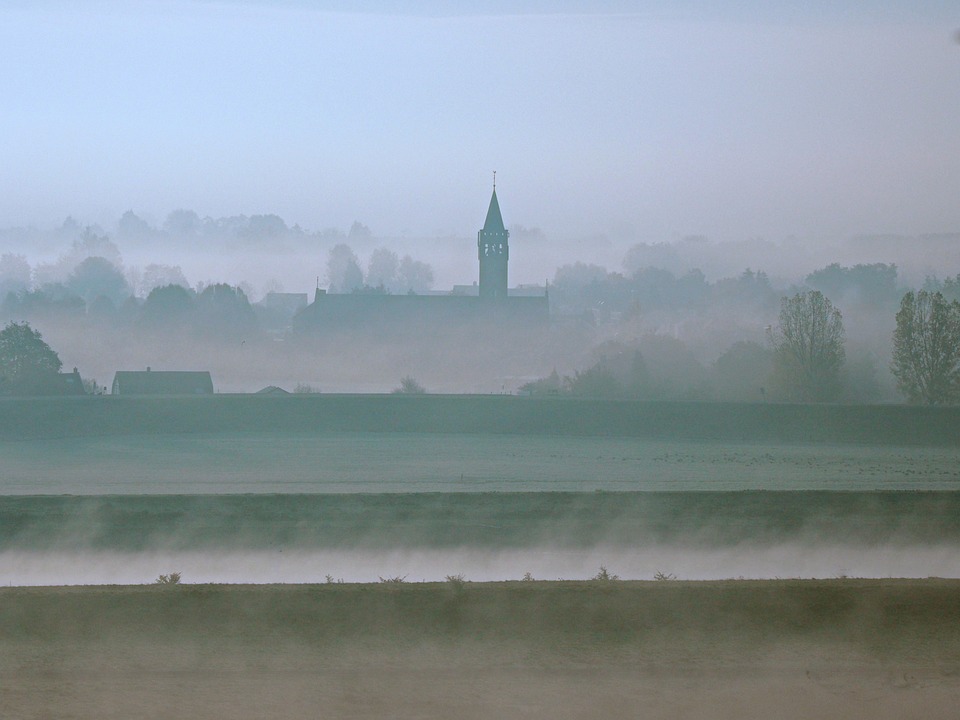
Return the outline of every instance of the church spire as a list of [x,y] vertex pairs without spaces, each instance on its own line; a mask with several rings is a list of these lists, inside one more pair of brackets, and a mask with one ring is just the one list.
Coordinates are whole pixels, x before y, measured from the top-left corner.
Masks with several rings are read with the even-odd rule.
[[483,229],[478,232],[478,252],[480,264],[479,295],[484,298],[506,298],[508,294],[508,269],[509,249],[508,242],[509,234],[504,225],[496,192],[496,180],[494,171],[494,186]]
[[494,181],[494,187],[484,225],[483,230],[487,232],[492,232],[503,233],[505,229],[496,193],[495,179]]

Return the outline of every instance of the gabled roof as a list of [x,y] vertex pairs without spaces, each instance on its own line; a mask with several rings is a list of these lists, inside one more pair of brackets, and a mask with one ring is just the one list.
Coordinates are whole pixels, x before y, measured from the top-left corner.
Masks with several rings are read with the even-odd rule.
[[483,229],[484,232],[497,232],[501,233],[505,231],[501,213],[495,189],[494,188]]

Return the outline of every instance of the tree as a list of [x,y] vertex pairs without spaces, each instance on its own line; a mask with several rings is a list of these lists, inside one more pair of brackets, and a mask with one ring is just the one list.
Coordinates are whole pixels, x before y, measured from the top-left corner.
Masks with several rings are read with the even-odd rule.
[[128,210],[120,218],[117,225],[117,234],[120,238],[127,239],[142,239],[151,237],[154,233],[153,228],[144,220],[136,215],[132,210]]
[[897,269],[896,265],[877,263],[869,265],[858,264],[852,268],[846,268],[834,263],[807,275],[806,282],[809,286],[819,290],[836,299],[840,298],[872,305],[895,301],[896,293]]
[[764,386],[772,371],[772,354],[770,349],[754,342],[738,341],[729,347],[713,364],[714,385],[717,398],[724,401],[747,402],[759,402],[765,398]]
[[206,286],[196,299],[197,318],[199,326],[204,332],[226,338],[241,338],[255,330],[257,322],[255,313],[242,289],[221,283]]
[[191,327],[195,318],[196,305],[192,292],[183,286],[176,284],[172,284],[155,288],[149,293],[140,310],[140,321],[145,327],[156,328],[164,327],[181,329]]
[[329,254],[327,275],[330,291],[340,293],[348,293],[363,286],[363,274],[356,256],[350,247],[345,244],[338,244],[331,249]]
[[247,239],[259,240],[257,239],[271,239],[281,237],[288,232],[288,228],[284,220],[280,217],[274,214],[269,214],[265,215],[254,215],[249,218],[247,227],[237,233],[239,236]]
[[369,259],[366,280],[367,285],[373,287],[383,287],[386,291],[391,292],[396,289],[399,264],[398,256],[393,252],[385,248],[379,248],[374,250]]
[[354,221],[351,226],[348,233],[348,238],[355,240],[360,239],[360,240],[372,238],[372,233],[369,227],[358,221]]
[[172,266],[160,264],[149,264],[144,269],[140,279],[139,288],[141,293],[148,294],[156,288],[165,287],[171,285],[177,285],[187,288],[190,286],[180,266]]
[[102,257],[88,257],[79,264],[68,279],[66,284],[69,290],[83,299],[89,305],[96,297],[103,296],[108,298],[116,305],[121,303],[131,294],[129,286],[122,272],[108,260]]
[[807,291],[790,298],[782,297],[778,328],[771,330],[770,337],[774,354],[774,383],[787,399],[808,402],[825,402],[838,399],[841,389],[841,372],[845,360],[844,331],[841,312],[819,291]]
[[29,290],[31,279],[31,268],[25,256],[6,253],[0,256],[0,301],[9,293],[23,293]]
[[394,394],[417,395],[426,394],[425,388],[415,379],[411,376],[405,376],[401,381],[400,386],[396,388],[391,392]]
[[28,323],[14,323],[7,325],[0,333],[0,394],[13,395],[42,393],[44,388],[60,371],[62,364],[57,354],[43,341],[40,333],[32,329]]
[[954,402],[960,399],[960,304],[956,301],[948,302],[940,292],[921,291],[905,293],[897,315],[893,341],[894,345],[891,370],[897,381],[898,388],[910,402],[933,405]]
[[200,234],[202,227],[202,223],[199,217],[195,211],[186,209],[177,209],[168,214],[163,226],[164,231],[171,235],[183,237],[195,236]]
[[434,276],[432,268],[429,264],[419,261],[413,260],[409,255],[405,255],[400,262],[397,274],[400,289],[408,293],[421,293],[429,291],[433,287]]
[[598,398],[620,399],[626,395],[623,386],[602,361],[582,372],[575,371],[574,376],[565,378],[565,383],[570,393],[575,396]]
[[109,238],[106,234],[98,234],[97,229],[91,226],[87,226],[83,230],[80,238],[72,243],[70,251],[57,262],[61,267],[72,271],[86,258],[98,257],[106,260],[113,266],[122,267],[122,258],[118,247]]

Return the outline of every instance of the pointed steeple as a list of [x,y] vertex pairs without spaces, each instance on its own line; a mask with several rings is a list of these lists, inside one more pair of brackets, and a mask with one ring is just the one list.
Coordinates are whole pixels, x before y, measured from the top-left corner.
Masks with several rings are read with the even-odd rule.
[[508,242],[509,234],[504,225],[496,193],[496,180],[494,172],[494,186],[483,229],[478,232],[478,255],[480,263],[479,282],[479,294],[481,298],[505,299],[508,294],[508,269],[509,249]]
[[502,233],[505,229],[496,193],[495,186],[494,188],[483,228],[483,232],[493,232]]

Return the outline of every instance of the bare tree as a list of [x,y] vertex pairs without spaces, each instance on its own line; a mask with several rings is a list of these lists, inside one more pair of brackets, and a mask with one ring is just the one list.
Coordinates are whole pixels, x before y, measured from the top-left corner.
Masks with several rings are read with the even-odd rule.
[[909,292],[903,297],[897,315],[893,341],[894,345],[891,370],[897,381],[898,388],[910,402],[933,405],[954,402],[960,397],[960,303],[947,301],[940,292]]
[[844,328],[840,311],[818,290],[798,294],[791,298],[782,297],[778,328],[771,330],[770,337],[774,353],[774,383],[788,399],[806,402],[825,402],[838,399],[841,391],[841,370],[845,361]]

